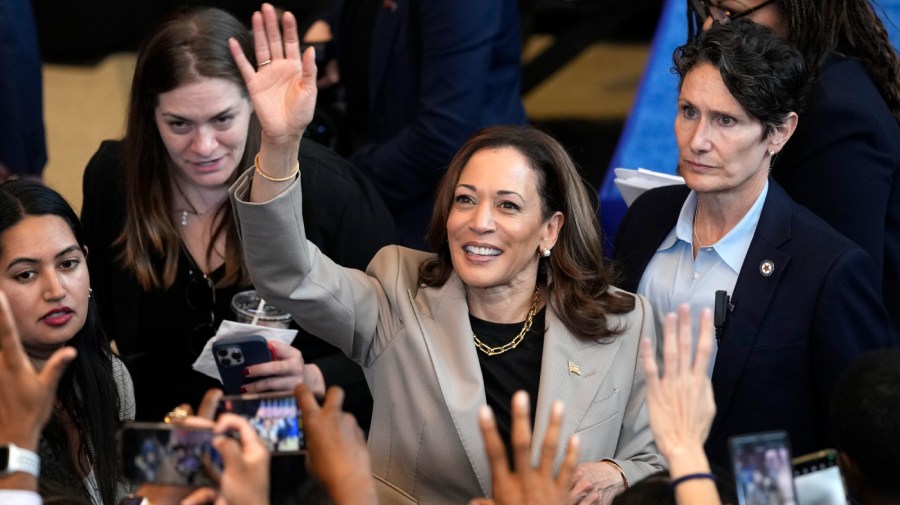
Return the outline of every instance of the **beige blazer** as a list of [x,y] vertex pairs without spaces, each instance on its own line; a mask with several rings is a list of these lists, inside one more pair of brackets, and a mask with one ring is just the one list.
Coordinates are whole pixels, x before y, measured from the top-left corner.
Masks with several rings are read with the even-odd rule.
[[[267,301],[290,312],[301,326],[336,346],[362,365],[375,402],[368,443],[382,503],[465,503],[475,496],[491,496],[491,475],[477,421],[477,409],[486,403],[484,386],[470,326],[463,282],[454,274],[442,288],[425,288],[417,284],[417,267],[429,254],[396,246],[385,247],[375,256],[365,273],[336,265],[304,238],[300,181],[269,202],[256,205],[245,201],[252,175],[248,170],[235,184],[231,193],[253,282]],[[587,342],[573,338],[549,307],[534,431],[535,442],[543,439],[552,401],[561,399],[566,405],[563,437],[578,434],[581,440],[580,461],[615,459],[632,483],[660,469],[663,460],[657,453],[648,422],[645,403],[645,385],[638,352],[640,336],[655,338],[652,312],[646,300],[640,297],[634,311],[611,321],[628,329],[611,343]],[[556,464],[560,463],[564,449],[560,446]]]

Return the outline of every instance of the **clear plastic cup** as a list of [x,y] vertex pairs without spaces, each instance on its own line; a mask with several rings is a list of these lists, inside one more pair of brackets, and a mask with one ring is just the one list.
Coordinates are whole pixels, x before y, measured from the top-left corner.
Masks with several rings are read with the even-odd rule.
[[261,298],[255,290],[248,290],[237,293],[232,299],[231,306],[237,318],[237,322],[284,329],[289,328],[292,318],[289,314],[267,303],[259,310]]

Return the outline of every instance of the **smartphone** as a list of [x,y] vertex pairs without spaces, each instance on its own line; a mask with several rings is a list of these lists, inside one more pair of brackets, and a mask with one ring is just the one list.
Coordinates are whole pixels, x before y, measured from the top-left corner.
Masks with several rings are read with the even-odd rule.
[[266,339],[258,335],[245,336],[220,339],[213,344],[212,351],[222,380],[224,393],[231,395],[240,394],[242,386],[259,379],[259,377],[248,378],[243,375],[243,370],[249,366],[269,362],[275,360],[275,353]]
[[797,457],[793,461],[793,467],[794,481],[797,494],[797,501],[799,505],[844,505],[848,503],[847,495],[842,476],[838,465],[837,452],[831,448]]
[[273,455],[288,455],[305,453],[306,445],[301,415],[295,397],[291,394],[279,393],[266,393],[262,394],[248,394],[223,397],[220,401],[218,413],[227,412],[238,414],[246,418]]
[[796,499],[793,478],[789,439],[786,431],[774,431],[730,437],[729,444],[739,505],[760,505],[764,504],[779,505],[796,505]]
[[211,430],[160,423],[127,423],[122,427],[120,440],[122,463],[125,477],[136,483],[197,486],[216,486],[223,469],[223,460],[211,444],[213,435]]

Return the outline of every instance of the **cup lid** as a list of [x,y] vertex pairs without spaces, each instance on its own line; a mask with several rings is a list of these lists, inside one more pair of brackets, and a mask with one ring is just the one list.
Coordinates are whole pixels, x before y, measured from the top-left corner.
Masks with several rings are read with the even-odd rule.
[[274,321],[285,321],[291,319],[291,315],[266,302],[261,311],[259,309],[261,298],[255,290],[246,290],[238,293],[234,295],[231,302],[231,306],[236,315],[242,315],[249,318],[258,318],[259,320]]

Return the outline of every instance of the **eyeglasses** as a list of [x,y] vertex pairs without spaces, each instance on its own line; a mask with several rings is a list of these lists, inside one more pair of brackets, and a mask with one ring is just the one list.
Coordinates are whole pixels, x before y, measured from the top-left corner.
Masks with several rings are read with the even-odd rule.
[[756,6],[751,8],[736,0],[729,0],[728,3],[739,6],[738,8],[726,8],[721,6],[719,0],[690,0],[692,9],[700,16],[704,18],[709,17],[722,24],[726,24],[737,19],[747,16],[775,2],[777,0],[768,0]]
[[216,298],[215,282],[206,275],[192,268],[190,272],[191,277],[186,288],[186,301],[188,306],[195,311],[209,314],[209,322],[205,322],[198,325],[191,332],[188,343],[190,350],[195,356],[199,356],[208,340],[215,334],[215,315],[214,310]]

